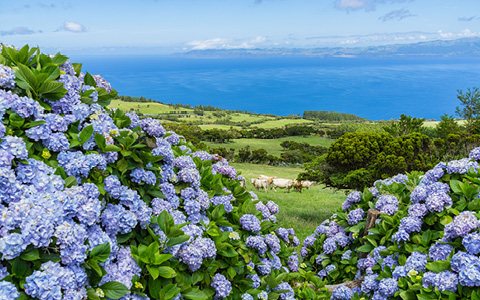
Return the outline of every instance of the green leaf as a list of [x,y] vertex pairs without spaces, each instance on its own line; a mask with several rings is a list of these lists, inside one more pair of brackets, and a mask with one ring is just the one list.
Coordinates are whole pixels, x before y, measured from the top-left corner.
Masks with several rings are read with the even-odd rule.
[[84,84],[89,86],[96,87],[96,82],[92,75],[91,74],[87,72],[84,78]]
[[[60,70],[58,66],[53,65],[49,65],[47,66],[42,68],[41,73],[42,74],[46,74],[47,76],[43,82],[46,82],[51,81],[57,79],[60,75]],[[63,84],[59,82],[58,83],[62,84],[62,88],[63,86]]]
[[370,252],[374,247],[370,244],[366,244],[362,246],[357,249],[357,251],[362,252]]
[[18,257],[14,259],[12,265],[12,275],[17,278],[22,278],[26,271],[27,267],[27,263],[22,259]]
[[170,254],[161,254],[157,253],[155,256],[154,262],[152,262],[156,265],[160,265],[164,262],[168,260],[174,256]]
[[123,158],[118,161],[117,162],[116,167],[117,165],[118,171],[120,171],[122,174],[128,167],[128,162]]
[[202,291],[197,289],[187,292],[182,292],[182,296],[186,299],[195,300],[204,300],[208,299],[208,296]]
[[148,289],[153,299],[158,299],[160,298],[160,294],[163,286],[161,280],[158,279],[154,280],[151,276],[148,283]]
[[183,235],[169,239],[169,241],[167,243],[167,247],[168,247],[183,243],[189,240],[190,238],[190,236],[186,235]]
[[163,199],[167,197],[160,191],[155,189],[149,189],[148,188],[147,193],[150,195],[154,197]]
[[81,72],[82,64],[80,63],[72,63],[73,67],[77,77],[79,76]]
[[70,187],[77,185],[78,185],[76,177],[72,176],[70,176],[65,179],[65,187],[69,188]]
[[90,253],[89,257],[95,261],[100,262],[104,262],[109,258],[111,250],[110,245],[108,242],[95,246]]
[[22,88],[23,89],[32,91],[35,95],[35,97],[38,95],[36,89],[37,91],[38,83],[36,77],[30,68],[22,64],[18,64],[17,67],[14,67],[16,79],[15,80],[18,86]]
[[87,259],[86,264],[95,271],[98,276],[102,277],[104,276],[103,272],[105,272],[98,264],[98,262],[92,260],[88,260]]
[[405,291],[401,292],[399,296],[404,300],[417,300],[416,294],[414,292],[410,291]]
[[119,147],[112,144],[110,145],[106,145],[104,151],[105,152],[120,152],[122,149]]
[[46,82],[42,84],[38,90],[39,95],[41,95],[45,98],[49,100],[54,101],[58,100],[65,96],[65,95],[68,91],[66,90],[61,82],[53,81],[49,81],[51,82]]
[[34,261],[40,258],[39,252],[38,249],[34,248],[33,248],[29,251],[21,253],[20,258],[26,261]]
[[106,146],[106,141],[105,137],[101,134],[97,133],[95,133],[94,139],[98,147],[104,152],[105,152],[104,150]]
[[166,278],[172,278],[176,276],[176,274],[175,270],[170,267],[162,266],[160,267],[158,267],[158,272],[161,277]]
[[157,279],[159,276],[159,271],[158,267],[149,265],[147,265],[147,269],[150,274],[151,275],[153,279]]
[[450,182],[450,186],[454,192],[454,193],[458,194],[462,194],[462,191],[459,185],[463,184],[460,181],[456,180],[451,180]]
[[79,140],[80,144],[83,144],[93,135],[94,129],[93,130],[93,125],[90,125],[86,127],[79,133]]
[[436,261],[434,262],[430,262],[426,264],[426,268],[431,271],[437,273],[439,273],[446,270],[450,267],[450,262],[446,261]]
[[113,299],[118,299],[122,297],[128,292],[129,292],[128,288],[124,285],[122,283],[114,281],[110,281],[100,286],[100,287],[103,291],[104,292],[106,297]]
[[52,61],[53,63],[57,65],[61,65],[67,61],[68,59],[68,57],[63,55],[59,53],[57,53],[54,57]]
[[87,289],[87,296],[89,300],[100,300],[100,298],[96,292],[95,289],[94,289],[90,287],[85,288]]
[[45,124],[47,122],[45,121],[41,120],[43,121],[34,121],[27,123],[25,127],[23,128],[30,128],[41,125],[41,124]]

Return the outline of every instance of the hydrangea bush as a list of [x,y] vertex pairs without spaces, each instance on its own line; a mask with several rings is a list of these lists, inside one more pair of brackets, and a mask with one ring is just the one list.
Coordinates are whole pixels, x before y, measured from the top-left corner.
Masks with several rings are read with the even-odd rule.
[[[352,289],[342,286],[333,291],[330,299],[480,299],[480,198],[479,194],[480,180],[479,167],[480,147],[472,151],[469,158],[440,163],[424,174],[413,172],[408,175],[398,175],[390,179],[377,181],[374,186],[361,192],[355,190],[349,194],[343,204],[342,209],[318,226],[315,233],[305,239],[301,252],[308,270],[331,285],[358,279],[362,285]],[[369,209],[379,211],[374,227],[365,232]]]
[[0,299],[40,299],[44,300],[79,299],[293,299],[293,288],[287,283],[298,269],[298,258],[294,250],[300,243],[292,229],[280,228],[276,223],[277,206],[274,202],[263,203],[240,186],[236,170],[220,157],[196,150],[175,132],[166,132],[159,121],[149,118],[141,119],[134,113],[108,109],[107,105],[117,92],[100,76],[81,73],[81,64],[71,63],[65,55],[44,55],[36,48],[14,48],[0,45],[0,180]]

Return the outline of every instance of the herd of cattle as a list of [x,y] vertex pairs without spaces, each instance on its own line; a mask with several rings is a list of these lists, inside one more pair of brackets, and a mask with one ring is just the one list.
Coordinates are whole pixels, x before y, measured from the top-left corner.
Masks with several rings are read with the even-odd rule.
[[[311,185],[313,185],[313,181],[300,181],[281,178],[277,178],[276,176],[270,177],[265,175],[261,175],[257,178],[251,178],[250,180],[253,185],[257,191],[263,189],[266,193],[269,189],[273,189],[276,193],[276,188],[285,189],[285,192],[289,192],[292,188],[296,191],[301,192],[303,188],[310,189]],[[241,185],[245,187],[246,182],[244,180]]]

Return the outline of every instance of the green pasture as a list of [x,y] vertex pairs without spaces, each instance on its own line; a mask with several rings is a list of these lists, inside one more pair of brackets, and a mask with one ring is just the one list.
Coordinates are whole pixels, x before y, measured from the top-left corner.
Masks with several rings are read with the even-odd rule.
[[334,141],[333,139],[329,139],[317,136],[308,136],[304,137],[298,136],[293,136],[289,137],[284,137],[276,139],[234,139],[228,143],[222,143],[204,142],[208,146],[214,148],[224,147],[228,149],[233,147],[236,151],[249,145],[251,150],[261,149],[265,149],[268,153],[273,155],[278,156],[283,152],[283,148],[279,145],[284,141],[294,141],[300,143],[307,143],[313,146],[320,146],[329,147]]
[[344,191],[335,191],[322,185],[313,185],[310,190],[304,190],[300,193],[292,191],[289,194],[280,189],[276,192],[270,190],[266,193],[263,191],[256,191],[248,179],[258,177],[259,175],[276,176],[280,178],[294,179],[304,169],[300,168],[276,167],[265,165],[260,165],[240,163],[231,163],[247,180],[247,190],[255,192],[261,201],[267,202],[271,200],[279,205],[280,211],[277,217],[277,221],[282,227],[294,229],[299,239],[302,240],[307,236],[314,232],[315,228],[341,206],[346,197]]
[[171,111],[188,111],[190,112],[194,110],[181,108],[176,110],[172,107],[168,105],[160,103],[150,102],[146,103],[134,102],[128,102],[120,100],[112,100],[109,106],[111,108],[118,108],[124,111],[135,110],[139,109],[141,113],[146,114],[152,114],[167,113]]
[[281,119],[277,120],[273,120],[264,122],[265,123],[257,124],[256,124],[252,126],[257,126],[261,128],[266,128],[266,129],[283,127],[287,125],[294,125],[301,124],[299,125],[313,124],[314,122],[309,120],[301,119]]

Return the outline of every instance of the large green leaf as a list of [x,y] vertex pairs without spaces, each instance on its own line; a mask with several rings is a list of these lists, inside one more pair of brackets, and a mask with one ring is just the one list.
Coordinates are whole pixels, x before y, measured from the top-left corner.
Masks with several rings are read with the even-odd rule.
[[14,67],[16,78],[15,80],[18,86],[26,90],[30,90],[31,91],[37,96],[37,91],[38,83],[36,77],[32,71],[26,66],[22,64],[19,64],[15,67]]
[[108,258],[110,256],[111,248],[110,250],[110,245],[108,242],[95,246],[90,253],[89,257],[95,261],[100,262],[105,262]]
[[103,291],[106,297],[113,299],[118,299],[124,296],[129,290],[126,286],[119,282],[113,281],[111,281],[106,283],[99,287],[103,290]]

